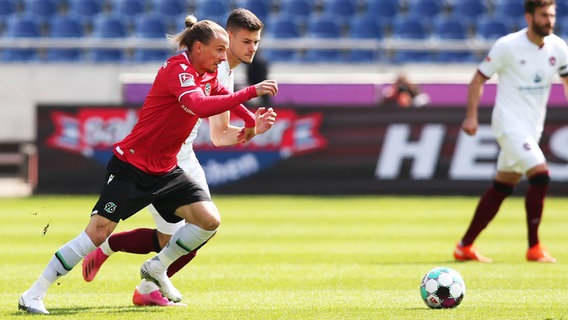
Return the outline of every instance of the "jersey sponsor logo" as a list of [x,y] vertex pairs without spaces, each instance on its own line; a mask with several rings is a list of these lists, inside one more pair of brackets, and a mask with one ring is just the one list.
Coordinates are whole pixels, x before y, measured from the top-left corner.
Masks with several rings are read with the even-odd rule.
[[[288,159],[325,148],[328,144],[325,138],[320,132],[320,126],[323,120],[323,115],[320,111],[300,115],[294,109],[279,109],[277,119],[271,129],[254,137],[249,143],[226,147],[215,147],[210,139],[208,121],[203,121],[193,145],[199,159],[206,172],[208,183],[213,187],[238,180],[260,172]],[[51,111],[50,116],[52,122],[53,132],[47,139],[47,146],[94,160],[105,166],[113,153],[113,144],[123,139],[131,130],[137,121],[138,109],[116,108],[90,108],[79,108],[74,114],[57,111]],[[231,124],[238,126],[243,126],[241,118],[232,117]],[[109,176],[107,183],[111,182],[113,176]]]
[[193,75],[192,75],[189,73],[181,73],[179,74],[180,86],[182,87],[186,87],[195,86],[195,81]]

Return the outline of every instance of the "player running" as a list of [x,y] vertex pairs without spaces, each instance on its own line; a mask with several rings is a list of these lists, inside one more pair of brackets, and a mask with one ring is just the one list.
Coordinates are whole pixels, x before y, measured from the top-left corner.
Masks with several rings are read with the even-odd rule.
[[154,205],[164,220],[174,224],[185,219],[184,225],[175,231],[168,244],[157,255],[143,263],[140,272],[142,277],[157,284],[162,294],[171,301],[177,302],[181,300],[181,293],[174,287],[166,273],[167,269],[174,261],[201,246],[214,235],[220,223],[220,214],[206,191],[177,165],[177,155],[199,118],[207,117],[230,110],[243,119],[246,125],[240,141],[247,141],[255,135],[256,117],[241,104],[263,94],[275,95],[278,90],[277,83],[272,80],[267,80],[232,94],[217,81],[217,66],[227,59],[226,51],[229,45],[229,36],[222,27],[212,21],[204,20],[192,24],[174,38],[185,51],[168,59],[159,70],[140,112],[138,120],[129,135],[115,144],[113,157],[109,161],[103,190],[91,213],[91,217],[86,229],[73,239],[58,249],[36,282],[20,296],[18,303],[18,308],[34,314],[49,314],[43,301],[50,286],[67,273],[86,256],[109,237],[120,221],[126,219],[150,204]]
[[556,74],[560,75],[567,97],[568,95],[568,47],[563,39],[553,34],[556,18],[556,5],[554,0],[526,0],[524,4],[525,18],[529,27],[498,39],[480,65],[469,86],[467,114],[461,128],[467,135],[474,135],[478,127],[478,106],[484,82],[495,74],[499,75],[496,100],[492,115],[492,130],[501,149],[497,161],[497,172],[493,184],[481,197],[472,220],[465,234],[454,250],[454,258],[460,261],[473,260],[484,262],[492,262],[489,258],[483,256],[473,246],[474,241],[496,215],[504,199],[511,194],[524,174],[528,179],[529,187],[525,195],[526,220],[528,227],[528,249],[526,253],[526,260],[548,263],[557,262],[539,241],[538,231],[543,211],[543,205],[550,179],[547,162],[538,144],[541,136],[545,119],[546,107],[553,79]]
[[[100,268],[109,256],[119,251],[142,254],[159,251],[169,240],[172,234],[183,225],[183,221],[176,223],[169,223],[162,218],[154,206],[150,204],[148,208],[152,215],[156,224],[156,229],[141,228],[113,234],[98,248],[84,258],[82,267],[84,281],[92,281]],[[234,91],[234,79],[232,70],[242,63],[250,64],[253,60],[260,41],[263,24],[253,13],[248,10],[240,8],[232,11],[227,20],[226,27],[229,37],[229,48],[227,52],[227,60],[219,64],[218,79],[229,91]],[[194,178],[205,191],[209,192],[204,172],[194,152],[192,144],[197,134],[198,123],[182,147],[177,156],[179,166],[190,176]],[[229,111],[209,118],[211,139],[216,146],[234,145],[240,142],[238,137],[244,128],[231,126],[229,122],[230,114]],[[170,301],[162,295],[156,284],[143,279],[134,291],[133,300],[134,305],[156,305],[163,306],[180,305]],[[270,129],[275,120],[276,114],[272,109],[260,108],[256,114],[257,125],[255,133],[260,134]],[[170,278],[185,266],[196,256],[197,248],[188,254],[181,257],[169,266],[167,273]]]

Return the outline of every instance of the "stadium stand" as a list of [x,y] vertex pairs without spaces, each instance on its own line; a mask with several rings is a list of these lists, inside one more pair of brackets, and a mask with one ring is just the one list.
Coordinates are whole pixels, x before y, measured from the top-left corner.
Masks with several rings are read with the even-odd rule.
[[[300,37],[300,28],[296,21],[289,19],[282,15],[277,16],[269,16],[265,22],[265,30],[264,37],[268,39],[274,40],[285,39],[283,40],[296,39]],[[299,62],[300,55],[295,49],[266,48],[263,52],[268,60],[274,62]]]
[[224,26],[231,9],[227,1],[221,0],[197,0],[196,5],[195,14],[199,20],[206,19],[214,21]]
[[[55,15],[51,20],[49,24],[49,36],[52,38],[58,38],[63,39],[67,38],[72,39],[77,39],[84,36],[84,30],[79,19],[72,15]],[[47,50],[46,57],[47,61],[75,62],[84,61],[84,55],[81,49],[73,48],[51,48]]]
[[[334,15],[320,15],[319,16],[313,17],[308,21],[306,37],[317,39],[331,39],[340,40],[342,35],[341,26]],[[304,60],[310,62],[338,62],[342,61],[342,51],[337,49],[320,49],[310,48],[306,50]]]
[[271,12],[273,4],[271,0],[244,0],[237,2],[237,6],[245,8],[249,10],[255,14],[261,21],[265,21],[267,17]]
[[[144,14],[137,17],[134,22],[134,31],[133,36],[145,39],[164,39],[168,31],[168,25],[161,16],[151,13]],[[164,49],[135,49],[133,55],[133,60],[137,62],[158,61],[163,61],[174,52]]]
[[[109,14],[121,21],[124,31],[111,36],[118,39],[123,38],[130,41],[100,41],[101,50],[121,51],[123,56],[116,62],[159,60],[163,54],[143,56],[134,49],[139,44],[131,39],[156,39],[160,37],[139,34],[134,25],[138,16],[153,15],[167,23],[167,34],[174,34],[185,28],[184,20],[188,13],[194,13],[198,19],[211,19],[224,26],[228,14],[233,8],[241,6],[255,12],[266,24],[265,38],[273,40],[265,42],[266,55],[270,60],[278,62],[309,62],[329,60],[333,62],[378,62],[385,63],[468,61],[468,55],[458,56],[454,47],[434,55],[437,50],[431,46],[432,40],[452,40],[438,42],[445,44],[462,41],[477,54],[488,47],[488,41],[526,25],[521,0],[266,0],[9,0],[0,0],[0,34],[6,41],[2,41],[2,57],[3,61],[20,60],[15,54],[22,52],[21,60],[36,60],[56,61],[66,56],[54,54],[60,49],[72,49],[65,46],[46,49],[45,40],[65,42],[65,38],[77,36],[88,43],[78,42],[76,53],[86,48],[92,53],[96,52],[92,40],[109,37],[100,33],[100,26],[94,27],[94,18]],[[39,37],[43,40],[37,45],[28,40],[14,41],[13,38],[28,38],[24,30],[15,30],[13,25],[8,33],[8,19],[24,15],[35,16],[35,26],[39,22],[38,33],[28,37]],[[339,32],[332,35],[313,32],[310,24],[317,19],[330,19],[340,23]],[[568,35],[568,1],[557,1],[557,32],[565,37]],[[73,26],[68,33],[50,30],[56,17],[65,16],[80,22],[82,29],[80,34]],[[98,62],[97,54],[77,55],[68,50],[70,62],[74,59]],[[441,20],[453,20],[454,26],[439,27]],[[142,49],[156,50],[157,42]],[[281,42],[291,46],[285,47],[278,43],[278,39],[288,39]],[[422,44],[424,48],[416,48],[417,44]],[[326,41],[331,38],[338,40],[334,42]],[[334,55],[320,54],[326,51]],[[310,41],[314,39],[322,39],[325,41]],[[410,28],[420,29],[411,32]],[[160,26],[159,33],[164,34]],[[148,44],[152,41],[141,41]]]
[[104,10],[104,5],[103,1],[99,0],[68,0],[68,13],[74,15],[80,18],[83,25],[86,30],[87,28],[86,34],[89,34],[92,27],[93,18]]
[[[125,38],[127,34],[127,27],[122,17],[119,15],[107,13],[99,13],[93,20],[93,31],[91,35],[91,38],[100,40],[117,39],[119,40]],[[103,49],[96,48],[91,50],[91,59],[95,62],[123,62],[124,54],[123,50],[110,48],[110,49],[105,48]]]
[[[468,29],[468,25],[462,20],[453,16],[445,16],[443,17],[438,17],[433,24],[433,34],[440,39],[447,40],[456,40],[461,41],[469,39]],[[476,60],[475,56],[470,50],[458,51],[448,51],[443,49],[438,53],[437,60],[439,62],[472,62]]]
[[[35,16],[28,13],[22,13],[20,14],[14,14],[7,18],[5,30],[2,36],[6,38],[38,38],[42,36],[39,25]],[[31,48],[4,48],[1,55],[3,61],[17,62],[30,61],[37,61],[38,57],[38,50]]]
[[[357,16],[352,18],[348,27],[349,31],[349,37],[352,39],[371,39],[382,40],[384,37],[383,29],[378,20],[367,15]],[[376,51],[355,49],[351,49],[348,54],[348,61],[358,63],[369,63],[375,61],[379,61],[379,55]]]
[[[426,27],[422,20],[412,16],[397,17],[393,23],[393,38],[401,40],[427,40],[429,35]],[[399,50],[394,53],[393,62],[397,63],[420,62],[429,62],[433,61],[431,52],[415,50]]]

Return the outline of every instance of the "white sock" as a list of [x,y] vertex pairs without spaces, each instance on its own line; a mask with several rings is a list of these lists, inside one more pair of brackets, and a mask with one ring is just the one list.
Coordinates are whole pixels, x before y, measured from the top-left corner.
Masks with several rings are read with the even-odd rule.
[[64,245],[57,251],[55,253],[44,270],[42,274],[32,287],[33,291],[40,292],[44,295],[50,285],[54,283],[59,278],[65,275],[89,253],[97,248],[95,246],[87,234],[83,231],[81,234]]
[[104,254],[108,256],[110,256],[116,252],[112,250],[109,244],[108,237],[99,247]]
[[204,243],[215,234],[216,230],[210,231],[205,230],[193,224],[186,224],[174,233],[166,246],[158,253],[157,257],[162,264],[167,267],[180,257],[189,253]]

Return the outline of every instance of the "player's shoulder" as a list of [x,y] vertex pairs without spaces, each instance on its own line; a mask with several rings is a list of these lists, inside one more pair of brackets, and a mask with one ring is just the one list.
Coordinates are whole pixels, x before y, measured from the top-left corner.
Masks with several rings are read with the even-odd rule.
[[561,37],[555,34],[550,34],[546,39],[547,43],[549,40],[554,46],[559,47],[563,49],[568,47],[568,46],[565,40]]
[[194,68],[189,61],[184,51],[180,53],[176,54],[166,60],[162,66],[162,70],[163,69],[175,72],[183,72],[190,73],[194,72]]

